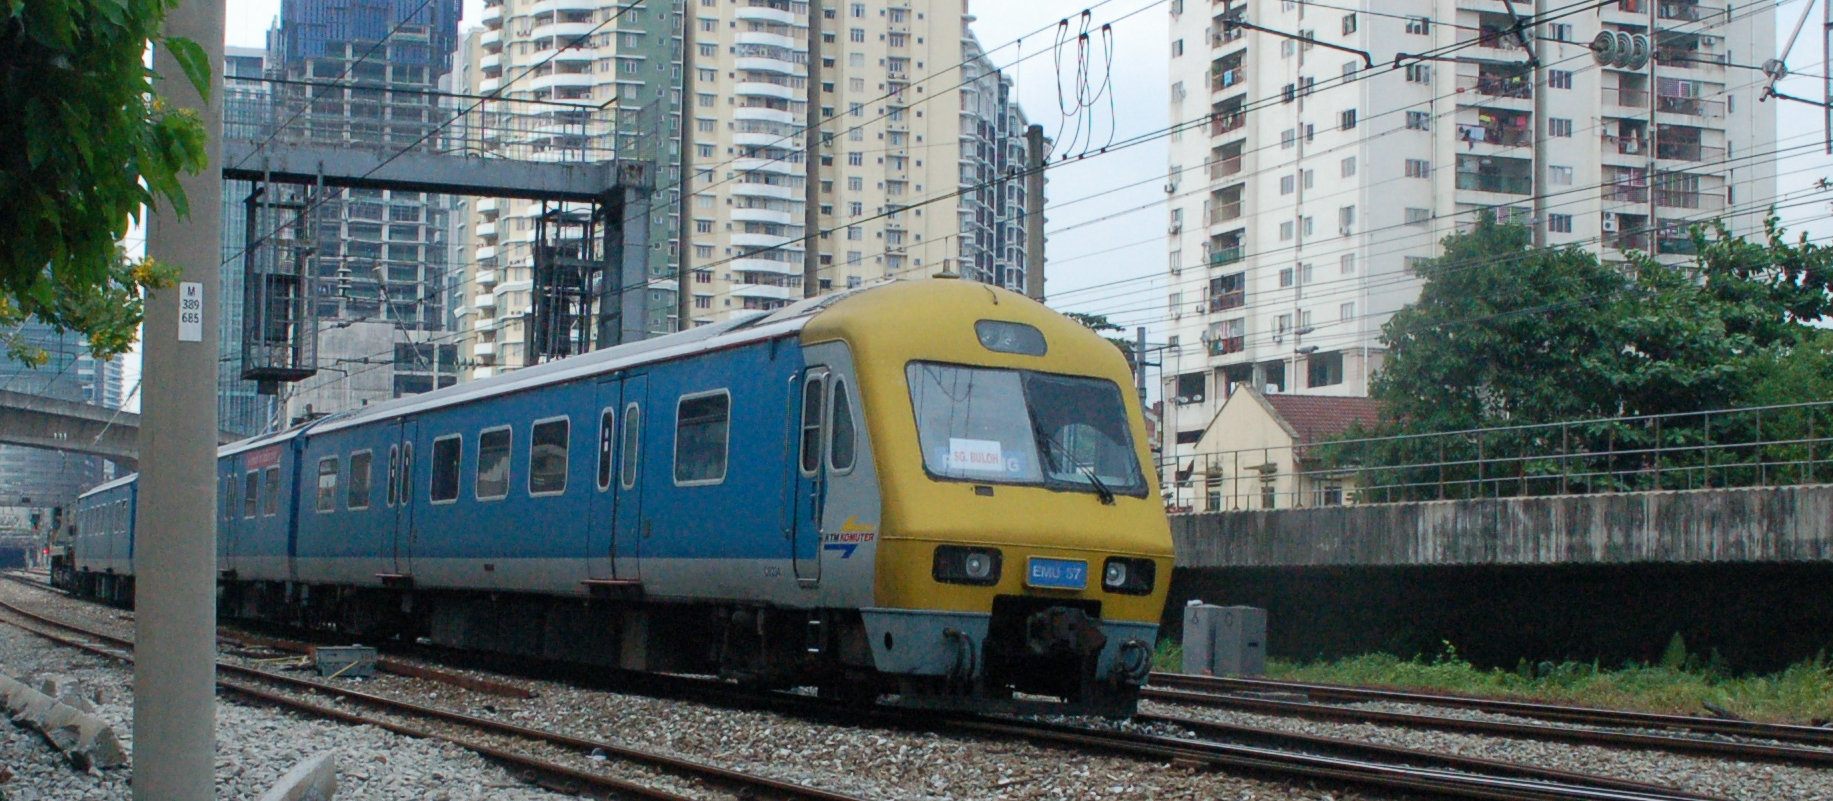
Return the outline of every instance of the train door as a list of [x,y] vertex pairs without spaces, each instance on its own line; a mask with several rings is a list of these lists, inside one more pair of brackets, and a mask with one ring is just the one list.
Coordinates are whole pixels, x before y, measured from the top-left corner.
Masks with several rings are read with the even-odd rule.
[[587,579],[602,581],[615,578],[616,516],[619,421],[621,417],[622,377],[599,380],[595,392],[596,424],[595,429],[594,482],[588,506],[586,533]]
[[786,482],[791,494],[784,506],[790,517],[787,527],[794,572],[797,580],[806,583],[818,582],[820,577],[820,527],[825,478],[823,451],[827,426],[830,371],[824,365],[804,369],[792,409],[792,420],[796,430],[796,447],[792,449],[791,481]]
[[393,549],[395,572],[400,575],[411,577],[413,573],[412,556],[418,533],[415,526],[413,496],[415,465],[414,444],[417,432],[417,420],[407,419],[400,422],[398,437],[400,453],[396,484],[389,489],[390,498],[397,500],[394,506],[395,518]]
[[613,575],[617,580],[640,581],[640,562],[650,531],[642,513],[642,475],[648,455],[642,446],[648,412],[646,397],[646,375],[627,375],[622,380],[620,390],[621,413],[619,418],[617,486],[614,490],[613,561]]
[[240,496],[243,483],[238,466],[241,460],[236,457],[231,457],[222,463],[227,466],[221,472],[220,481],[222,485],[222,512],[217,540],[217,567],[223,573],[233,573],[234,568],[232,560],[242,515]]

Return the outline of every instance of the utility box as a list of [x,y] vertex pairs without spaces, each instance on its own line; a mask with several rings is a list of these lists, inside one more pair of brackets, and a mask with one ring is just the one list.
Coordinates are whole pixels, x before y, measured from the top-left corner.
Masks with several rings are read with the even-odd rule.
[[1184,613],[1182,670],[1189,674],[1224,676],[1263,676],[1266,668],[1266,610],[1244,606],[1221,606],[1197,603],[1186,606]]
[[318,646],[311,649],[316,668],[321,677],[366,678],[374,676],[377,654],[375,647],[353,646]]

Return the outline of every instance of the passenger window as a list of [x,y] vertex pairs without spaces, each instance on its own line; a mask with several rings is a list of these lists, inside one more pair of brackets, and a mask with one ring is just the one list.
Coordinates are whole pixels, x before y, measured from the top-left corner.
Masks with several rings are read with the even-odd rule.
[[601,423],[598,439],[598,458],[596,474],[596,485],[598,490],[603,491],[610,487],[613,467],[613,446],[615,434],[614,413],[611,409],[606,409],[601,412]]
[[404,506],[411,501],[411,480],[413,469],[413,444],[409,442],[402,445],[402,464],[399,485],[399,500]]
[[509,484],[510,453],[512,441],[512,431],[507,426],[482,432],[479,436],[477,472],[474,491],[479,500],[498,499],[506,496]]
[[561,493],[566,489],[568,460],[570,421],[565,416],[536,422],[532,425],[528,473],[528,491],[530,495],[549,495]]
[[634,488],[637,481],[637,471],[639,466],[641,410],[639,405],[633,403],[626,406],[624,422],[622,448],[621,485],[626,490]]
[[822,397],[825,386],[825,374],[810,374],[806,379],[803,392],[800,449],[800,466],[803,473],[811,475],[819,471],[821,460]]
[[389,456],[386,496],[386,504],[392,508],[397,502],[398,498],[398,486],[400,462],[399,446],[391,446]]
[[268,516],[276,515],[278,510],[278,497],[280,487],[279,468],[276,466],[265,468],[265,479],[263,491],[263,515]]
[[835,378],[832,383],[831,418],[831,440],[829,456],[829,468],[835,471],[848,471],[854,466],[856,446],[856,434],[846,384],[843,379]]
[[225,520],[234,519],[239,503],[238,498],[238,483],[235,476],[233,474],[225,476],[226,496],[226,501],[224,509]]
[[438,503],[455,501],[459,495],[460,479],[460,472],[462,461],[462,435],[455,434],[435,439],[433,443],[434,451],[432,455],[433,462],[429,497],[431,502]]
[[318,480],[316,502],[316,508],[319,513],[327,513],[335,511],[339,464],[338,458],[334,456],[320,459],[318,463]]
[[730,395],[722,390],[715,393],[685,397],[678,401],[674,467],[675,481],[679,484],[709,484],[722,482],[726,474],[730,403]]
[[246,519],[255,517],[259,509],[258,501],[259,475],[257,471],[247,471],[244,483],[245,488],[243,504],[243,515]]
[[359,510],[368,508],[370,504],[371,470],[373,455],[371,451],[365,450],[352,453],[350,457],[348,488],[346,503],[346,509]]

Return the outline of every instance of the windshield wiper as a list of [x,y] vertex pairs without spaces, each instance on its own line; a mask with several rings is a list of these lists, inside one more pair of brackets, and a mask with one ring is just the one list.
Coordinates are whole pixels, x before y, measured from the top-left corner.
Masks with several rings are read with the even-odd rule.
[[1043,427],[1033,418],[1032,427],[1037,441],[1047,449],[1053,448],[1058,452],[1075,468],[1089,479],[1103,505],[1115,505],[1115,494],[1098,476],[1093,469],[1076,458],[1072,452],[1043,429]]

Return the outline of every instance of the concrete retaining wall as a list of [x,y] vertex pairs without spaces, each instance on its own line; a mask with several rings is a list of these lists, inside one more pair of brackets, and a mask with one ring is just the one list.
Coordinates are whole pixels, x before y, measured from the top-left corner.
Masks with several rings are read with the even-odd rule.
[[1360,505],[1270,511],[1206,513],[1171,517],[1178,567],[1550,565],[1639,563],[1798,562],[1833,560],[1833,484],[1786,487],[1726,489]]

